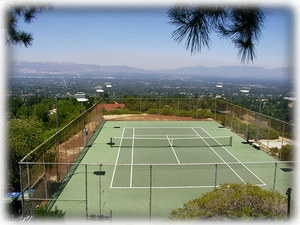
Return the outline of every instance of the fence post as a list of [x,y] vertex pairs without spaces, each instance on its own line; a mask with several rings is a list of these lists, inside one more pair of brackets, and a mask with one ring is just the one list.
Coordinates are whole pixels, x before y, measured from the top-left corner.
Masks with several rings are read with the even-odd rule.
[[291,194],[292,188],[288,188],[286,192],[288,202],[287,200],[287,217],[290,218],[290,214],[291,204]]
[[179,116],[179,112],[180,108],[179,103],[180,105],[179,101],[180,101],[178,97],[178,118]]
[[161,95],[159,98],[159,115],[161,115]]
[[260,124],[261,126],[260,121],[261,123],[260,119],[261,109],[262,96],[260,96],[259,107],[258,117],[257,130],[256,137],[256,141],[259,142],[260,138]]
[[275,190],[276,179],[277,169],[277,161],[275,164],[274,174],[273,185],[273,193]]
[[[123,109],[124,108],[120,107],[121,114],[121,118],[123,121]],[[120,104],[123,104],[123,98],[120,98]],[[125,105],[125,107],[126,107],[126,106]]]
[[214,116],[215,122],[216,120],[216,106],[217,102],[216,104],[217,100],[215,97],[215,107],[214,111],[215,111]]
[[23,185],[22,181],[23,183],[22,179],[23,181],[22,176],[22,165],[19,161],[19,165],[20,181],[20,189],[22,198],[21,199],[21,204],[22,216],[24,213],[24,196]]
[[141,105],[142,107],[141,102],[141,96],[139,99],[139,104],[140,108],[139,106],[140,110],[140,115],[142,113],[142,109]]
[[150,193],[148,194],[150,194],[149,201],[149,219],[151,222],[152,212],[152,165],[150,165],[150,180],[149,189]]
[[230,102],[231,106],[231,111],[230,109],[231,113],[231,119],[230,126],[232,131],[234,131],[233,126],[233,118],[234,108],[232,102],[232,95],[231,97],[231,104]]
[[101,200],[102,202],[101,193],[102,190],[101,185],[101,174],[102,164],[100,164],[99,167],[99,213],[101,218],[102,209],[101,208]]
[[250,138],[250,134],[249,127],[250,121],[249,123],[250,117],[250,111],[248,108],[247,113],[247,126],[246,130],[247,142]]
[[270,151],[269,144],[270,136],[271,122],[271,116],[269,119],[268,133],[267,142],[267,150]]
[[44,160],[43,159],[44,163],[43,161],[44,176],[44,183],[45,181],[44,185],[45,191],[45,196],[47,200],[48,198],[48,188],[47,181],[47,177],[46,173],[47,175],[46,170],[45,159],[43,156]]
[[[57,157],[56,162],[59,162],[60,157],[59,148],[59,142],[58,138],[59,140],[59,134],[61,133],[56,132],[55,136],[56,138],[56,159]],[[60,179],[60,168],[58,164],[56,166],[57,180],[59,183]]]
[[240,131],[240,126],[242,122],[240,121],[242,121],[241,116],[241,110],[243,109],[239,108],[240,109],[239,112],[238,121],[237,119],[238,123],[238,135],[241,136]]
[[215,164],[215,183],[214,188],[216,188],[217,184],[217,165],[219,164]]
[[86,205],[86,219],[88,219],[88,192],[87,187],[88,189],[87,180],[87,163],[85,166],[85,191]]
[[32,207],[31,196],[30,189],[31,191],[31,179],[29,165],[27,162],[26,166],[27,165],[26,171],[27,169],[28,183],[28,188],[29,186],[28,190],[29,204],[30,210],[30,214],[33,215],[33,211]]
[[74,139],[75,141],[74,132],[75,126],[73,123],[72,128],[72,153],[73,151],[72,159],[72,163],[76,162],[75,161],[75,157],[74,146]]
[[283,124],[282,137],[281,147],[280,154],[280,158],[278,159],[282,160],[283,146],[284,138],[285,124],[286,123]]

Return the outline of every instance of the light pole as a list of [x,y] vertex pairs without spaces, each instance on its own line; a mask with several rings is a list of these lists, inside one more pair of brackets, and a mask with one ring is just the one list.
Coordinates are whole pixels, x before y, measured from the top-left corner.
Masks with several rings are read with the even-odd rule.
[[[233,118],[233,109],[232,98],[233,92],[232,94],[232,89],[230,86],[229,89],[230,103],[230,107],[231,121],[230,126],[232,130]],[[216,85],[217,88],[223,88],[223,83],[218,82]],[[225,119],[226,117],[227,112],[226,112],[225,113]],[[227,107],[226,106],[226,110],[224,111],[227,111]],[[227,93],[226,91],[225,89],[225,93]],[[224,124],[225,126],[225,122],[224,120]],[[217,99],[217,96],[216,97]],[[215,110],[216,112],[216,109]]]
[[[215,120],[217,120],[217,98],[220,98],[221,96],[222,95],[217,95],[216,93],[215,100]],[[222,88],[223,86],[223,84],[219,82],[216,84],[217,89],[218,88]]]
[[88,99],[86,99],[86,94],[82,92],[77,92],[79,93],[74,94],[74,96],[77,100],[77,101],[82,103],[82,108],[83,124],[83,147],[85,147],[86,143],[86,137],[88,133],[88,132],[85,128],[85,123],[84,116],[86,115],[83,115],[84,109],[83,101],[84,102],[88,101]]
[[104,92],[103,88],[101,87],[103,86],[96,86],[95,89],[98,94],[99,92],[99,94],[101,98]]
[[[58,161],[60,157],[59,156],[59,147],[58,132],[58,96],[60,95],[56,94],[55,97],[56,113],[56,136],[55,134],[56,140],[56,156]],[[60,180],[59,167],[60,166],[56,165],[57,169],[56,167],[57,173],[57,178],[58,182]]]
[[56,94],[55,97],[56,113],[56,133],[58,133],[58,98],[59,94]]
[[[246,138],[247,142],[248,142],[250,138],[249,123],[249,108],[248,111],[248,116],[247,125],[246,136],[245,134]],[[250,88],[248,87],[242,87],[244,88],[240,89],[240,93],[242,93],[244,95],[248,96],[250,91]]]

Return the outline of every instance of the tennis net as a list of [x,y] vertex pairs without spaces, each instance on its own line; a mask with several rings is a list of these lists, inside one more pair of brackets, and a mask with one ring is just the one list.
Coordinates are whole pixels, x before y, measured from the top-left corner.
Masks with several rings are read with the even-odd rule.
[[136,137],[111,137],[109,143],[106,143],[112,147],[119,147],[128,148],[135,147],[147,148],[179,147],[207,147],[228,146],[232,146],[232,136],[205,137],[194,137],[174,138],[166,136],[167,137],[158,138]]

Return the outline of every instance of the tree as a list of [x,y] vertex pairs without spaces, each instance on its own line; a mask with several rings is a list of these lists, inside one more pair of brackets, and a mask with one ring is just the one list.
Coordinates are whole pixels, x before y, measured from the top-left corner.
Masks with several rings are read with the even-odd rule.
[[8,45],[9,44],[18,44],[22,45],[22,44],[26,47],[28,47],[32,44],[33,38],[32,34],[28,32],[22,31],[18,29],[18,25],[19,19],[21,19],[25,22],[27,23],[31,23],[35,19],[37,14],[42,12],[46,10],[51,10],[51,7],[11,7],[8,11],[7,37],[6,37]]
[[34,108],[34,116],[35,114],[38,118],[39,119],[43,122],[48,122],[49,120],[49,107],[43,102],[40,103],[35,105]]
[[9,153],[8,151],[9,162],[8,167],[9,165],[9,184],[11,189],[16,190],[20,189],[19,180],[19,167],[18,162],[28,153],[40,144],[41,144],[43,140],[41,136],[43,132],[43,127],[42,123],[36,119],[26,120],[28,119],[13,119],[9,121],[8,127],[9,129],[8,135],[9,135],[8,141],[8,145]]
[[173,38],[179,43],[186,38],[186,48],[191,50],[191,53],[200,52],[203,47],[209,47],[211,42],[210,36],[212,32],[216,32],[221,37],[230,39],[238,50],[238,54],[242,62],[253,62],[256,57],[255,54],[255,45],[258,41],[261,35],[261,29],[264,23],[266,12],[258,7],[249,8],[233,7],[221,7],[217,6],[211,8],[189,7],[174,7],[168,11],[168,15],[171,20],[171,24],[175,25],[177,28],[173,33]]
[[239,219],[257,219],[286,218],[287,213],[286,202],[285,197],[276,192],[265,190],[260,187],[249,184],[223,184],[218,188],[204,194],[199,198],[186,202],[183,207],[172,211],[171,216],[172,219],[197,219],[224,220],[241,218]]

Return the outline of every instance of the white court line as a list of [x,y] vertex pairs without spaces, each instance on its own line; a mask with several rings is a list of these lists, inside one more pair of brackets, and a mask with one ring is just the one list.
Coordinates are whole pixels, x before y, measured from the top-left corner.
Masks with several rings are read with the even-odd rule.
[[[182,137],[180,136],[194,137],[199,137],[196,135],[187,135],[181,134],[183,135],[179,134],[173,134],[168,136],[177,136]],[[135,137],[139,137],[142,136],[140,137],[147,136],[151,136],[149,137],[154,136],[161,137],[165,137],[165,135],[135,135]]]
[[[122,140],[121,138],[120,144],[117,155],[116,159],[113,173],[111,182],[110,187],[111,189],[112,187],[112,186],[115,174],[116,169],[119,156],[122,144],[123,139]],[[122,138],[123,138],[125,130],[127,128],[123,128],[122,134]]]
[[237,174],[235,170],[233,170],[233,169],[220,155],[210,146],[209,145],[203,138],[201,135],[196,132],[194,128],[191,127],[192,130],[201,138],[214,153],[226,164],[239,179],[245,184],[246,182]]
[[167,134],[166,136],[168,141],[174,154],[176,159],[179,165],[180,163],[180,162],[175,151],[173,147],[173,145],[170,140]]
[[[168,129],[180,129],[182,128],[186,129],[190,129],[192,127],[126,127],[124,128],[133,129],[131,128],[140,129],[159,129],[163,128]],[[202,128],[200,127],[194,127],[197,128]]]
[[[219,186],[170,186],[154,187],[152,186],[151,188],[156,189],[178,189],[182,188],[183,189],[200,188],[208,188],[221,187]],[[123,186],[125,187],[113,187],[111,188],[122,189],[149,189],[150,187],[145,186],[143,187],[127,187]]]
[[[229,153],[228,149],[223,146],[220,146],[224,149],[225,149],[228,154],[229,154],[242,165],[254,176],[261,182],[264,187],[265,185],[267,184],[263,181],[253,172],[245,165],[230,152]],[[205,133],[211,137],[219,144],[220,144],[217,140],[212,137],[207,131],[202,128],[201,128]]]
[[[201,186],[202,185],[198,186],[163,186],[161,187],[157,186],[159,187],[152,186],[151,188],[156,189],[191,189],[196,188],[194,189],[199,188],[211,188],[220,187],[219,185],[213,186],[215,185],[204,186],[206,185]],[[125,187],[113,187],[111,188],[120,189],[148,189],[150,188],[149,186],[147,187],[148,186],[140,187],[127,187],[123,186]],[[265,186],[262,184],[253,184],[256,186]]]
[[[203,130],[205,132],[211,137],[213,137],[208,133],[201,127],[151,127],[124,127],[123,130],[120,143],[115,164],[111,182],[110,187],[111,188],[150,188],[148,187],[132,187],[132,177],[133,157],[133,148],[132,150],[131,169],[131,178],[130,187],[114,187],[112,186],[115,175],[117,164],[118,161],[124,135],[125,129],[129,128],[133,129],[144,128],[150,129],[152,128],[156,129],[165,128],[171,129],[173,128],[177,129],[184,128],[193,129],[196,134],[196,135],[204,140],[194,129],[195,128],[199,128]],[[163,188],[168,188],[172,189],[177,188],[207,188],[216,187],[214,186],[173,186],[169,187],[151,187],[154,188],[158,188],[156,189]],[[257,186],[265,186],[266,184],[249,169],[234,156],[223,146],[222,147],[231,155],[241,164],[253,174],[262,184],[254,184]],[[235,171],[229,166],[227,162],[226,162],[210,147],[221,159],[226,165],[230,167],[237,176],[245,183]],[[177,135],[180,136],[195,136],[193,135]],[[134,136],[147,136],[145,135],[135,135],[134,133]],[[175,156],[178,160],[178,156],[177,158],[175,152]],[[154,136],[160,136],[160,135],[156,135],[153,135]],[[167,137],[169,141],[169,137],[167,135]],[[176,135],[171,135],[174,136],[178,136]],[[179,164],[175,164],[173,165],[177,165]],[[161,136],[165,136],[164,137],[166,136],[162,135]],[[215,186],[218,187],[220,186]]]
[[134,142],[135,132],[135,128],[133,128],[133,131],[132,138],[133,136],[132,140],[132,144],[131,159],[131,165],[130,180],[130,187],[132,187],[133,172],[133,163],[134,149]]

